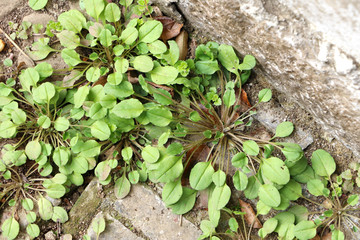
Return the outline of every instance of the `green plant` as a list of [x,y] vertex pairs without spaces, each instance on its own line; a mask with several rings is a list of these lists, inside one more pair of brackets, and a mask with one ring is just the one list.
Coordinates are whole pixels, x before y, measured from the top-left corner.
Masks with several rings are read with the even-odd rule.
[[[83,184],[83,175],[93,170],[102,185],[107,185],[114,180],[116,197],[123,198],[128,194],[132,184],[149,180],[156,183],[163,183],[162,200],[177,214],[184,214],[193,208],[198,192],[205,190],[208,194],[209,219],[201,222],[203,234],[200,238],[220,239],[224,234],[235,239],[249,239],[253,228],[252,222],[248,227],[244,221],[245,212],[226,208],[232,194],[232,186],[250,200],[257,199],[257,215],[267,215],[271,209],[279,211],[287,210],[266,221],[258,234],[263,238],[275,231],[281,239],[309,239],[315,236],[318,228],[330,226],[335,239],[341,239],[340,223],[346,220],[356,226],[349,213],[359,209],[351,208],[359,200],[357,195],[342,197],[342,192],[350,192],[354,185],[352,172],[346,171],[334,179],[330,179],[335,170],[335,163],[329,154],[322,150],[314,151],[311,168],[299,144],[277,141],[292,134],[294,127],[291,122],[283,122],[277,126],[275,134],[269,139],[254,138],[251,128],[257,105],[270,101],[272,94],[270,88],[259,91],[257,103],[252,106],[247,101],[242,86],[247,81],[256,63],[254,56],[246,55],[241,61],[231,46],[211,42],[199,45],[195,52],[195,59],[181,60],[177,43],[171,39],[165,43],[159,40],[163,30],[162,23],[151,18],[152,8],[144,1],[120,0],[119,5],[102,0],[84,0],[81,5],[90,17],[89,21],[80,11],[72,10],[62,13],[57,22],[51,21],[47,24],[45,34],[50,38],[42,38],[33,44],[29,53],[34,60],[43,60],[51,53],[60,54],[68,68],[54,70],[49,63],[40,63],[36,67],[23,70],[19,76],[15,74],[5,83],[0,83],[0,138],[13,139],[15,143],[5,145],[0,163],[1,180],[0,195],[13,209],[12,217],[8,218],[1,227],[6,237],[13,239],[18,235],[19,227],[15,214],[21,207],[29,213],[28,235],[33,238],[39,235],[32,206],[37,202],[40,217],[45,220],[65,222],[67,218],[66,211],[51,204],[41,193],[46,193],[50,197],[59,198],[68,192],[73,184],[78,186]],[[307,208],[290,203],[302,198],[327,209],[318,220],[309,221]],[[31,25],[25,22],[20,26],[10,22],[15,37],[26,38]],[[216,232],[221,211],[230,216],[228,232],[220,233]],[[310,193],[316,196],[325,196],[328,204],[318,203],[302,194],[301,184],[306,184]],[[105,219],[96,219],[93,228],[98,237],[105,228]],[[46,1],[29,1],[30,6],[40,9],[46,5]],[[42,26],[33,26],[34,34],[43,31]],[[66,75],[62,81],[54,80],[56,75]],[[354,163],[353,170],[358,172],[359,166]],[[59,49],[54,44],[58,39],[61,45]],[[18,76],[20,86],[14,85]],[[359,185],[359,171],[355,181]],[[7,59],[4,64],[10,66],[11,62]],[[201,152],[206,156],[198,160]]]
[[49,0],[29,0],[28,3],[30,7],[34,10],[39,10],[45,7],[48,1]]

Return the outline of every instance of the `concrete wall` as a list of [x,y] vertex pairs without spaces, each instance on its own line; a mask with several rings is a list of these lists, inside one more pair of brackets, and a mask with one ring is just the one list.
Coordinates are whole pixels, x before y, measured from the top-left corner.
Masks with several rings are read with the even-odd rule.
[[152,1],[170,9],[172,8],[180,12],[188,23],[198,30],[221,42],[232,45],[242,54],[251,54],[255,56],[259,64],[255,71],[259,71],[268,76],[269,82],[278,90],[282,92],[310,113],[324,126],[325,130],[329,132],[360,156],[360,72],[359,68],[360,56],[360,1],[354,0],[315,0],[309,1],[295,0],[163,0]]

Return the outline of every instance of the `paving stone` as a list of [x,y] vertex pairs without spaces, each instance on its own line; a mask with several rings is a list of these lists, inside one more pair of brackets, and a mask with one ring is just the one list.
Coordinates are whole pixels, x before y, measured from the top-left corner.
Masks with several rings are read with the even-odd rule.
[[0,20],[10,20],[9,16],[8,14],[12,11],[17,8],[21,5],[25,3],[24,2],[23,0],[1,0],[0,3]]
[[[141,240],[144,238],[139,237],[134,233],[124,226],[121,222],[110,216],[110,214],[106,213],[106,217],[103,212],[99,212],[94,218],[95,219],[99,217],[105,217],[106,224],[106,227],[104,232],[99,235],[99,240],[117,239],[118,240]],[[96,234],[93,229],[91,224],[87,230],[87,234],[90,236],[91,240],[96,240]]]
[[181,227],[179,221],[179,216],[174,214],[168,209],[166,207],[159,196],[155,194],[152,190],[147,188],[144,185],[138,184],[132,186],[131,193],[126,198],[115,201],[114,208],[118,213],[130,220],[134,227],[141,230],[145,235],[151,239],[163,240],[174,239],[191,240],[196,239],[201,235],[201,231],[185,218],[183,218]]
[[[70,218],[68,222],[64,224],[64,232],[76,235],[88,233],[91,234],[91,223],[99,213],[106,217],[107,223],[106,231],[101,235],[102,239],[119,239],[120,232],[127,233],[129,237],[124,239],[138,240],[142,239],[161,240],[175,239],[188,240],[196,239],[201,235],[201,231],[187,219],[183,218],[181,227],[179,221],[179,216],[172,213],[170,209],[167,209],[159,196],[151,189],[146,185],[141,184],[133,185],[130,194],[123,199],[117,199],[111,190],[106,196],[100,198],[98,194],[102,192],[101,187],[97,180],[93,180],[84,191],[69,213]],[[137,232],[136,236],[133,232]]]

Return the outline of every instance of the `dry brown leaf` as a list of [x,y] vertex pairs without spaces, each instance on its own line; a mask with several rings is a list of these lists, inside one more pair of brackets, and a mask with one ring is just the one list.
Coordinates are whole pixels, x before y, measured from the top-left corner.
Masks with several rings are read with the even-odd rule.
[[313,238],[309,240],[321,240],[320,236],[317,235]]
[[156,16],[158,17],[154,17],[154,19],[159,21],[162,23],[163,27],[163,31],[161,37],[160,37],[164,42],[179,35],[180,32],[183,25],[184,24],[177,23],[176,21],[169,17],[163,16]]
[[331,240],[332,238],[332,232],[328,232],[322,236],[321,239],[322,240]]
[[240,208],[241,206],[241,211],[246,213],[244,216],[244,218],[246,222],[249,226],[253,224],[253,228],[260,229],[258,228],[262,228],[262,225],[258,218],[257,219],[256,214],[255,212],[251,206],[250,204],[245,202],[240,199],[239,198]]
[[241,89],[241,102],[242,102],[249,106],[249,107],[253,107],[252,106],[249,101],[247,95],[247,94],[244,89]]
[[181,60],[185,60],[188,52],[188,33],[184,30],[182,30],[180,34],[176,37],[176,40],[175,40],[179,48],[179,59]]
[[138,83],[138,76],[139,76],[138,72],[130,70],[127,73],[128,81],[132,84]]
[[92,85],[93,87],[100,84],[100,85],[104,86],[107,82],[107,77],[106,76],[102,76]]

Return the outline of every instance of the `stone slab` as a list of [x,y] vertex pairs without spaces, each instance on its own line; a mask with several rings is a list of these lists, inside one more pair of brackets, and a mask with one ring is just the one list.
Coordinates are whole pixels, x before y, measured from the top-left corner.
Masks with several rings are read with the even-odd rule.
[[[161,240],[175,239],[188,240],[196,239],[201,235],[201,231],[187,219],[183,218],[180,226],[180,217],[172,213],[170,209],[167,209],[159,196],[151,189],[147,185],[141,184],[132,185],[131,193],[123,199],[117,199],[112,191],[103,191],[101,186],[95,178],[84,191],[69,213],[70,218],[68,222],[64,224],[64,233],[68,233],[74,236],[81,236],[87,232],[90,236],[94,235],[91,226],[91,222],[100,214],[105,217],[107,225],[105,232],[100,235],[101,239],[131,239],[138,240],[142,239]],[[119,238],[121,232],[127,234],[128,238]]]
[[161,6],[161,10],[168,11],[175,8],[175,15],[181,13],[188,24],[198,31],[211,39],[234,46],[241,55],[251,54],[256,57],[258,64],[255,71],[267,77],[269,83],[279,91],[286,94],[291,101],[295,102],[312,115],[323,127],[360,157],[360,109],[360,70],[359,66],[360,58],[360,2],[355,0],[347,0],[341,1],[331,0],[306,2],[299,0],[290,1],[282,0],[263,1],[259,0],[230,0],[226,1],[212,0],[153,0],[152,2]]
[[26,3],[25,2],[24,0],[1,0],[0,3],[0,21],[3,20],[7,20],[7,21],[11,20],[11,16],[9,16],[9,13],[20,6]]

